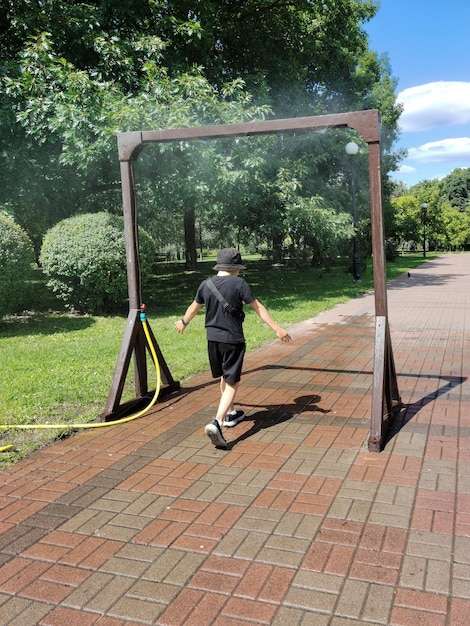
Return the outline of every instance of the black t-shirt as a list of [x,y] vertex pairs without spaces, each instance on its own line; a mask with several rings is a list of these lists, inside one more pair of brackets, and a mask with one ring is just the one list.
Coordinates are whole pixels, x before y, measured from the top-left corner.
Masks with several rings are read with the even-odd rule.
[[249,304],[255,300],[248,285],[244,279],[238,276],[216,276],[212,278],[214,284],[228,303],[235,309],[236,313],[230,313],[224,310],[222,306],[205,281],[200,284],[194,300],[199,304],[204,304],[206,308],[205,325],[207,332],[207,340],[228,343],[245,343],[242,321],[237,314],[242,312],[244,303]]

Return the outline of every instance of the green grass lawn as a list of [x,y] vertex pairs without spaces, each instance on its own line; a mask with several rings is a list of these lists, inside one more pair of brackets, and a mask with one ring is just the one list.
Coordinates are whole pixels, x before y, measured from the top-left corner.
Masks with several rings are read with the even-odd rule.
[[[58,308],[58,303],[46,293],[43,280],[36,280],[36,311],[0,320],[0,348],[2,379],[0,385],[1,424],[80,424],[93,422],[104,409],[126,322],[126,316],[79,316],[61,312],[48,312],[52,308]],[[249,283],[255,296],[266,305],[275,320],[286,328],[371,290],[373,286],[372,271],[370,266],[357,285],[341,267],[329,272],[308,268],[301,270],[278,266],[271,267],[260,259],[245,257],[248,269],[242,273]],[[198,271],[186,272],[181,264],[160,264],[144,294],[150,324],[174,379],[184,384],[185,379],[208,368],[203,313],[193,321],[183,336],[177,334],[173,327],[193,298],[200,281],[213,273],[214,258],[199,264]],[[64,434],[64,429],[0,430],[0,447],[13,444],[14,449],[0,453],[0,469]],[[275,339],[275,334],[247,307],[245,326],[248,351]],[[393,278],[423,263],[421,255],[409,255],[387,265],[388,279]],[[133,371],[131,366],[122,400],[134,398]],[[149,386],[154,389],[153,366],[149,364]]]

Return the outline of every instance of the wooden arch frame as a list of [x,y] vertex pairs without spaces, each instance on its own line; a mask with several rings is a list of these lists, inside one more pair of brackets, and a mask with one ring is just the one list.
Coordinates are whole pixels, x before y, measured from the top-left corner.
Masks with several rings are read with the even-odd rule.
[[[394,363],[388,320],[380,158],[380,114],[378,109],[346,113],[221,125],[119,133],[117,137],[120,165],[125,231],[129,301],[129,316],[105,409],[101,416],[102,421],[111,420],[116,417],[132,354],[134,354],[135,388],[137,398],[142,398],[148,392],[145,353],[146,346],[140,323],[140,285],[141,281],[138,252],[136,202],[134,184],[133,165],[142,149],[148,144],[154,143],[260,135],[330,128],[349,128],[355,130],[368,145],[374,287],[376,320],[371,423],[368,445],[370,451],[380,451],[383,447],[385,436],[396,412],[401,406]],[[180,387],[172,378],[171,374],[155,341],[162,371],[162,380],[171,390]]]

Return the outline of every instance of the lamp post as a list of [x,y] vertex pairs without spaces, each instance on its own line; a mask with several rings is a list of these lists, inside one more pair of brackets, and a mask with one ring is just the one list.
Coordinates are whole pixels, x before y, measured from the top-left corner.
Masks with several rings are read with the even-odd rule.
[[[353,224],[354,231],[353,242],[353,274],[354,282],[360,282],[359,263],[358,240],[357,234],[356,225],[357,218],[356,211],[355,175],[355,169],[353,161],[352,159],[350,164],[351,168],[351,192]],[[352,157],[358,153],[359,147],[355,142],[351,141],[345,145],[345,150],[348,155]]]
[[422,212],[423,234],[423,257],[426,258],[426,229],[427,213],[427,209],[428,205],[426,202],[422,203]]

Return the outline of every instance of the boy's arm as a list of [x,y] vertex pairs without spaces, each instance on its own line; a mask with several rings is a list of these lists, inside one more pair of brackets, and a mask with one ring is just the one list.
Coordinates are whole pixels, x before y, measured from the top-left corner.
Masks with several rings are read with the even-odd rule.
[[262,320],[264,322],[274,331],[279,339],[284,342],[288,342],[291,341],[291,337],[288,332],[277,324],[272,318],[265,306],[255,299],[255,300],[248,304]]
[[197,314],[201,308],[203,304],[200,304],[195,301],[193,301],[188,307],[184,315],[181,319],[175,323],[175,330],[182,334],[187,326],[190,322]]

